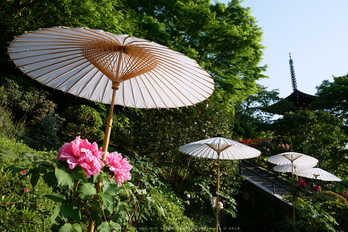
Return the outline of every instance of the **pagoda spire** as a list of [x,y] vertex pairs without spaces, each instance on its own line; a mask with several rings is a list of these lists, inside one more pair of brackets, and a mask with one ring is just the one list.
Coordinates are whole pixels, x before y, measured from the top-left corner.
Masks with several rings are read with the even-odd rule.
[[289,61],[290,67],[291,78],[293,91],[297,90],[297,84],[296,79],[295,72],[293,64],[293,61],[291,57],[291,53],[289,53],[289,59],[290,57]]

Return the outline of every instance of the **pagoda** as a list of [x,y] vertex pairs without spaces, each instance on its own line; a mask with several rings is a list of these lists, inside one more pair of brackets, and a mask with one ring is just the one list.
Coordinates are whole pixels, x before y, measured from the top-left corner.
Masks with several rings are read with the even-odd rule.
[[316,100],[316,97],[312,95],[307,94],[302,92],[297,89],[297,85],[294,67],[293,61],[291,57],[291,53],[289,53],[289,60],[291,79],[293,91],[290,95],[285,98],[288,101],[293,103],[296,109],[294,110],[307,110],[309,104]]

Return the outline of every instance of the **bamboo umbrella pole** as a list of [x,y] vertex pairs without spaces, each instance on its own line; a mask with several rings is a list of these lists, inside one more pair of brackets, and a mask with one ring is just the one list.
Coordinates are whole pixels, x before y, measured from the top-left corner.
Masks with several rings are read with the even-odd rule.
[[219,196],[218,194],[219,190],[220,174],[219,176],[220,170],[220,151],[217,151],[218,158],[218,162],[217,179],[216,202],[216,232],[218,232],[219,224],[219,219],[218,221],[219,213]]
[[[103,147],[102,151],[104,152],[102,157],[102,161],[104,162],[106,158],[107,153],[109,144],[112,125],[113,117],[114,103],[116,99],[116,93],[119,88],[120,82],[117,81],[113,81],[112,84],[113,93],[112,96],[112,100],[110,106],[109,115],[107,121],[103,143]],[[119,78],[119,74],[120,66],[122,59],[123,47],[121,47],[120,52],[120,56],[118,62],[118,66],[116,72],[116,80]],[[94,222],[91,214],[89,222],[88,231],[89,232],[93,232],[94,230]],[[100,177],[99,180],[96,184],[96,191],[98,194],[101,190],[102,179]],[[109,79],[113,79],[113,77],[109,77]],[[104,170],[104,167],[101,169]]]
[[[293,205],[292,203],[293,207],[293,222],[295,222],[295,213],[294,198],[294,194],[293,197],[293,203],[292,201]],[[294,188],[293,181],[293,172],[294,166],[293,165],[293,161],[291,161],[292,163],[292,190]]]
[[[105,161],[108,148],[109,144],[110,137],[112,125],[113,118],[113,114],[114,104],[110,104],[109,117],[108,115],[107,123],[105,131],[104,139],[103,143],[103,147],[102,151],[104,152],[102,159],[103,163]],[[91,215],[90,217],[88,229],[88,232],[93,232],[94,230],[94,222]],[[98,194],[101,190],[102,179],[100,178],[95,187],[96,187],[96,191]],[[113,87],[113,91],[112,102],[114,102],[116,97],[116,92],[118,88],[118,85],[117,87]],[[102,167],[102,170],[104,170],[104,167]]]

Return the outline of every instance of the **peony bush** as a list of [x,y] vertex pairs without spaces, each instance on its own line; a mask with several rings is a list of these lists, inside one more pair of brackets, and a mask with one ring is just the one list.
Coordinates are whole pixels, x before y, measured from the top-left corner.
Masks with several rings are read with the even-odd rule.
[[[55,231],[86,231],[90,220],[93,220],[95,227],[95,231],[115,231],[127,230],[132,228],[141,222],[143,218],[148,217],[149,210],[155,203],[147,189],[140,186],[136,186],[126,181],[131,180],[132,176],[130,172],[133,167],[126,158],[122,157],[121,153],[115,152],[107,153],[105,162],[102,162],[103,151],[95,142],[91,143],[86,139],[81,139],[79,136],[69,143],[66,143],[60,148],[56,158],[50,159],[34,154],[25,153],[21,156],[18,156],[13,153],[10,155],[3,153],[0,154],[4,157],[11,159],[18,163],[8,167],[7,170],[29,180],[31,186],[24,186],[21,190],[25,193],[30,194],[35,191],[38,182],[42,182],[46,184],[47,190],[44,195],[36,195],[42,202],[47,201],[53,206],[49,220],[50,225],[43,225]],[[12,204],[8,199],[4,197],[4,204],[7,208]],[[99,181],[102,185],[98,193],[96,185]]]

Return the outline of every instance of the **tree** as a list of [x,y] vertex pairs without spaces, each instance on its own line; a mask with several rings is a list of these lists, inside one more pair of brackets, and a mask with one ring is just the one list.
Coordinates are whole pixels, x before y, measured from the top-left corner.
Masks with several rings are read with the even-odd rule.
[[212,75],[216,84],[216,90],[223,97],[223,101],[228,102],[230,107],[224,109],[233,112],[233,105],[235,101],[242,101],[248,96],[256,92],[257,90],[255,81],[265,77],[260,73],[266,68],[258,66],[261,59],[263,47],[261,43],[262,32],[251,15],[249,9],[240,6],[240,1],[231,1],[227,7],[220,3],[210,4],[210,1],[204,0],[200,0],[196,1],[190,0],[179,1],[175,0],[151,0],[147,1],[133,0],[127,0],[123,2],[122,9],[115,7],[119,10],[123,10],[126,20],[131,22],[134,27],[130,34],[136,36],[152,40],[173,49],[183,53],[194,59],[205,69]]
[[346,76],[336,77],[332,77],[334,78],[333,82],[327,81],[329,80],[324,80],[321,85],[317,87],[316,100],[310,106],[310,108],[315,109],[322,109],[335,115],[341,118],[347,123],[348,113],[348,73]]
[[235,126],[235,132],[244,137],[255,138],[262,132],[272,130],[272,123],[276,114],[282,114],[284,110],[291,108],[290,103],[285,100],[280,98],[277,90],[268,91],[266,86],[258,85],[257,84],[258,92],[249,96],[243,101],[237,101],[235,105],[236,109]]
[[277,137],[272,141],[276,141],[280,144],[288,144],[291,150],[313,156],[319,160],[318,166],[336,175],[343,177],[347,175],[346,163],[348,158],[346,149],[345,148],[347,141],[347,136],[342,129],[343,121],[339,118],[329,113],[321,111],[297,111],[299,112],[286,113],[283,118],[276,120],[274,135]]

